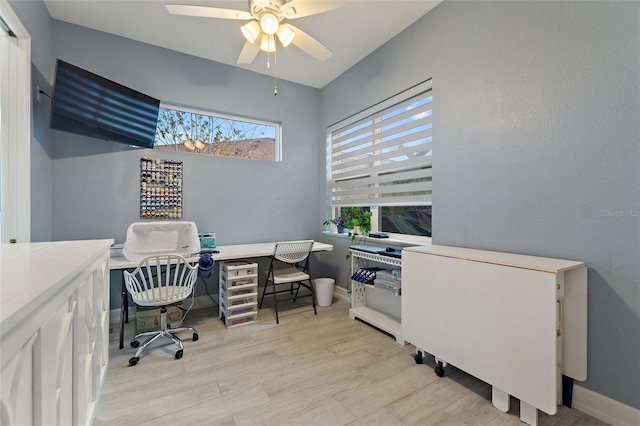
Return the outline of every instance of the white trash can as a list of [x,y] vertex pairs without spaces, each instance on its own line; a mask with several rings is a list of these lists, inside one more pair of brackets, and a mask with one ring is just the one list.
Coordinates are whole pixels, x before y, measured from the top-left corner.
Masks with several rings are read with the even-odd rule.
[[314,280],[315,291],[316,293],[316,299],[317,305],[322,307],[331,306],[333,298],[334,283],[334,279],[330,278],[318,278]]

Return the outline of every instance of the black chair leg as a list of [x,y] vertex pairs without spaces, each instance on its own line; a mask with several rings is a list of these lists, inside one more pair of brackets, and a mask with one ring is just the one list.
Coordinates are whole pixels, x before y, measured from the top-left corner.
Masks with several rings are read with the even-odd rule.
[[315,295],[315,291],[313,283],[311,279],[309,280],[311,293],[312,303],[314,311],[314,315],[317,315],[316,304]]
[[[293,302],[295,303],[298,296],[299,288],[300,290],[300,284],[302,284],[298,282],[297,284],[296,282],[297,286],[295,296],[294,295]],[[293,287],[293,282],[292,285]]]
[[267,290],[268,285],[269,281],[269,274],[265,282],[264,289],[262,295],[260,299],[259,305],[259,309],[263,308],[262,307],[264,297]]
[[276,291],[275,284],[272,280],[272,288],[273,294],[274,306],[276,318],[276,323],[279,324],[278,309],[277,304]]

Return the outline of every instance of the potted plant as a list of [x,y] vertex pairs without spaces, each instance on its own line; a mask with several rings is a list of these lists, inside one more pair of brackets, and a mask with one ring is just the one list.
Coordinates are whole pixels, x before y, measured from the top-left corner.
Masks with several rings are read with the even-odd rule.
[[337,227],[337,231],[338,233],[342,233],[344,232],[344,228],[346,224],[346,220],[341,217],[339,217],[335,219],[329,219],[325,220],[324,225],[329,225],[333,224]]
[[371,228],[371,219],[372,213],[369,211],[363,211],[358,217],[354,217],[350,219],[347,225],[352,231],[349,234],[352,240],[356,239],[357,235],[361,234],[364,237],[368,235]]

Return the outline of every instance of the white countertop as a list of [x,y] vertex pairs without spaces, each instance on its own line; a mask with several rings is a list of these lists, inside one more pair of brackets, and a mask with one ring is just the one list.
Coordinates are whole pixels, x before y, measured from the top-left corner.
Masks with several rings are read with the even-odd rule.
[[0,329],[3,333],[37,309],[71,280],[88,264],[108,252],[113,240],[106,239],[102,240],[67,241],[34,243],[0,244]]

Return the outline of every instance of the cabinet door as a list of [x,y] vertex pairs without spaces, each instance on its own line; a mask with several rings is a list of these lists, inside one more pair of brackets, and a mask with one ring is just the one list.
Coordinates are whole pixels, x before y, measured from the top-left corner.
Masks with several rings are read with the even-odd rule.
[[75,292],[57,308],[53,315],[41,328],[34,346],[34,394],[36,410],[34,420],[36,424],[71,424],[72,420],[73,392],[73,319],[76,301]]
[[0,424],[8,426],[13,425],[24,425],[35,424],[33,416],[34,412],[33,379],[33,349],[34,343],[37,337],[37,333],[28,339],[19,351],[9,360],[3,359],[2,368],[0,372],[0,395],[1,399],[0,408]]
[[93,417],[100,390],[106,374],[109,355],[109,274],[108,259],[98,265],[78,288],[76,314],[74,320],[74,345],[73,349],[75,358],[74,371],[74,413],[73,424],[80,425],[85,425],[90,423]]
[[92,411],[92,406],[96,399],[93,380],[94,349],[96,340],[96,319],[94,299],[93,273],[79,288],[77,292],[78,298],[76,313],[74,320],[74,345],[73,349],[75,362],[74,367],[74,425],[85,425],[89,423],[89,416]]
[[93,273],[94,299],[94,307],[96,334],[95,346],[92,370],[93,393],[95,400],[98,397],[99,391],[106,374],[109,355],[109,275],[108,261],[104,261]]

